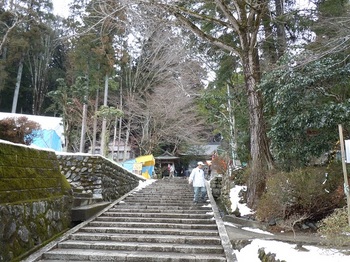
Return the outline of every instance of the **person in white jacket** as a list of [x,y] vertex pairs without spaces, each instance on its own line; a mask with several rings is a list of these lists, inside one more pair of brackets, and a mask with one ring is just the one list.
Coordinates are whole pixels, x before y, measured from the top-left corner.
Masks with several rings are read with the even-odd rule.
[[203,165],[205,165],[201,161],[197,163],[197,167],[193,169],[190,175],[189,180],[189,184],[192,184],[194,189],[194,197],[193,202],[197,204],[199,201],[203,202],[205,201],[206,193],[205,179],[204,172],[202,169]]

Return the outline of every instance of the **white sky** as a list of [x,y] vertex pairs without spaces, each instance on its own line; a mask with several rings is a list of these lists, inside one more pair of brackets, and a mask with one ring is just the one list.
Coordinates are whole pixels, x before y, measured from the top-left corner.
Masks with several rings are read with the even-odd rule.
[[62,17],[67,17],[69,12],[69,3],[73,0],[52,0],[54,8],[54,14],[57,15],[64,16]]
[[[260,239],[254,239],[251,244],[248,245],[239,251],[235,249],[235,254],[237,258],[238,262],[262,262],[258,257],[258,248],[264,248],[266,253],[272,253],[276,254],[276,259],[283,260],[287,262],[318,261],[317,262],[350,262],[350,256],[346,256],[334,249],[319,248],[314,246],[302,245],[309,251],[300,251],[295,248],[297,244],[290,244],[285,242]],[[253,213],[245,204],[238,203],[239,199],[238,194],[243,187],[241,186],[236,186],[230,190],[230,198],[233,210],[235,210],[237,206],[242,215]],[[273,235],[272,233],[261,230],[260,229],[243,227],[242,230],[252,231],[261,234]],[[226,227],[227,226],[237,227],[234,224],[225,222]]]

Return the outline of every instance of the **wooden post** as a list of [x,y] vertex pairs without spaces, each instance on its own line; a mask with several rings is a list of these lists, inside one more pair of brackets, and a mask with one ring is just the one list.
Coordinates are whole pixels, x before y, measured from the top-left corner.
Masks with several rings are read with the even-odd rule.
[[348,216],[348,223],[350,227],[350,193],[348,180],[347,173],[345,158],[345,152],[343,136],[343,132],[342,125],[340,124],[338,125],[339,131],[339,132],[341,151],[342,163],[344,178],[344,192],[346,195],[347,200]]

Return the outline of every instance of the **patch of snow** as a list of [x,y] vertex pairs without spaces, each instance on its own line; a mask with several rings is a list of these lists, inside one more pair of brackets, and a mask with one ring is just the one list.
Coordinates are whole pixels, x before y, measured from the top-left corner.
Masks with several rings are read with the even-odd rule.
[[241,216],[249,215],[255,213],[249,208],[248,208],[246,204],[241,204],[240,202],[241,198],[239,196],[239,192],[242,190],[246,191],[246,186],[242,186],[236,185],[231,189],[230,194],[231,206],[231,210],[234,212],[238,207],[239,213],[240,211]]
[[[338,250],[334,249],[320,248],[313,246],[302,245],[307,251],[303,251],[296,249],[296,244],[290,244],[280,241],[270,240],[254,239],[251,243],[240,250],[233,250],[238,262],[262,262],[258,257],[258,251],[260,248],[264,248],[266,253],[271,253],[276,254],[276,259],[283,260],[289,262],[313,261],[322,262],[346,262],[350,261],[350,256],[345,255]],[[244,204],[239,203],[240,200],[239,193],[241,189],[245,190],[246,188],[240,186],[236,186],[230,190],[230,198],[233,212],[237,207],[242,215],[255,213]],[[274,235],[269,232],[258,229],[244,227],[242,229],[263,234]],[[233,224],[228,222],[224,222],[225,226],[238,227]],[[350,249],[345,251],[349,254]]]
[[138,187],[137,186],[136,191],[138,191],[146,187],[156,181],[155,179],[147,179],[149,180],[141,181],[140,179]]
[[276,254],[276,259],[283,260],[289,262],[311,261],[324,262],[346,262],[350,261],[350,257],[345,255],[341,253],[337,250],[331,249],[325,249],[312,246],[302,246],[309,251],[301,251],[297,250],[295,244],[290,244],[278,241],[254,239],[251,244],[247,245],[239,251],[235,249],[235,254],[237,258],[238,262],[262,262],[258,257],[258,249],[264,248],[266,253],[272,253]]

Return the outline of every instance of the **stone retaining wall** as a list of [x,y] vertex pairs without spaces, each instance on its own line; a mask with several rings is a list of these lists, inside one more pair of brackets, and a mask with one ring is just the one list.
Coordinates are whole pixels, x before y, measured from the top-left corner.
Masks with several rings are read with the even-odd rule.
[[71,226],[71,211],[73,203],[73,192],[91,193],[92,197],[110,201],[116,200],[139,185],[139,181],[146,179],[133,174],[116,164],[100,156],[69,154],[56,155],[54,151],[37,150],[29,147],[5,142],[0,140],[0,261],[17,261],[31,252],[62,233]]
[[99,155],[56,154],[60,164],[61,172],[66,178],[75,192],[90,193],[97,199],[102,199],[105,201],[112,201],[117,199],[130,191],[139,185],[139,181],[144,181],[146,178],[131,173],[117,164]]
[[0,141],[0,261],[11,261],[17,258],[69,228],[71,222],[70,215],[70,210],[73,200],[71,188],[65,177],[61,175],[56,155],[52,151],[37,150],[27,147]]
[[224,211],[229,214],[232,213],[231,206],[232,204],[230,198],[230,196],[231,184],[229,176],[217,175],[211,179],[210,184],[212,191],[213,196],[216,200],[219,205],[222,209],[222,211]]
[[221,194],[222,186],[222,176],[220,175],[216,175],[216,176],[212,178],[210,182],[210,186],[212,190],[212,194],[215,199],[216,199],[220,198]]

